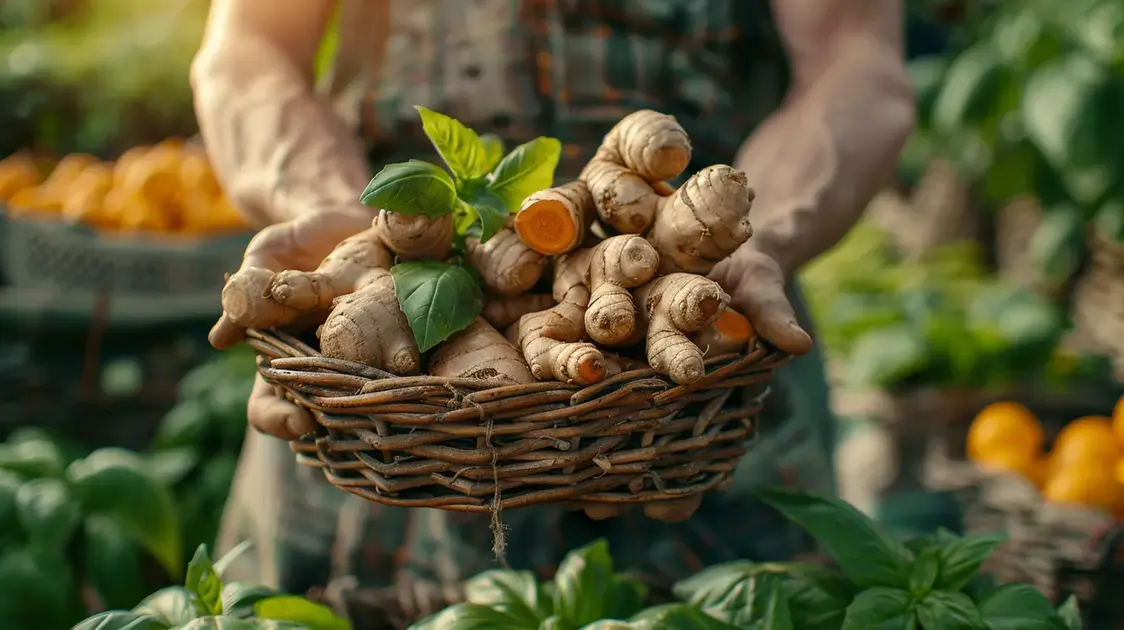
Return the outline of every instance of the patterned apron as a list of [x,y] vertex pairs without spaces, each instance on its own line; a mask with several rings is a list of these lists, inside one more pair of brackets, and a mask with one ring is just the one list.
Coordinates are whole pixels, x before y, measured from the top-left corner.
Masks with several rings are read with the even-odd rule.
[[[361,80],[332,88],[371,147],[372,169],[410,158],[437,159],[420,128],[413,105],[423,105],[458,118],[481,133],[497,133],[510,147],[541,134],[560,138],[565,148],[558,179],[573,179],[611,125],[632,110],[650,108],[675,115],[691,136],[696,159],[690,171],[711,163],[728,163],[757,123],[781,101],[786,78],[782,52],[764,0],[357,0],[342,7],[341,54],[349,55],[373,37],[386,41],[384,49],[365,51],[366,61],[337,66]],[[462,579],[495,566],[488,515],[381,507],[328,486],[319,471],[297,467],[285,443],[250,432],[218,545],[225,549],[248,537],[256,544],[235,569],[240,579],[253,579],[294,592],[342,579],[366,588],[403,580],[427,584],[451,597]],[[566,551],[597,537],[607,538],[620,568],[638,573],[656,585],[667,584],[708,565],[733,559],[782,560],[810,550],[806,536],[746,495],[763,484],[784,483],[821,491],[833,491],[832,424],[820,353],[815,350],[780,369],[761,422],[762,434],[736,473],[732,490],[708,496],[695,516],[680,524],[647,521],[639,509],[623,518],[592,522],[581,513],[544,506],[505,511],[508,564],[549,577]],[[806,327],[806,312],[795,288],[792,297]]]

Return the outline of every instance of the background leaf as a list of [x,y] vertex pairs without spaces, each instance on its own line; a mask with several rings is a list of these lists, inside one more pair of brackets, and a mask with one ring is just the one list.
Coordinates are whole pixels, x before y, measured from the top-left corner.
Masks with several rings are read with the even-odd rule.
[[200,616],[212,616],[222,614],[223,606],[222,602],[223,586],[221,579],[215,570],[205,544],[201,544],[196,551],[188,565],[185,580],[185,588],[191,593],[193,602]]
[[478,315],[482,307],[482,297],[479,287],[469,272],[461,267],[435,261],[421,261],[396,264],[391,268],[397,297],[402,310],[409,322],[420,350],[425,352],[472,323]]
[[922,628],[939,628],[943,630],[978,630],[982,624],[981,618],[975,604],[967,595],[956,592],[936,590],[930,593],[916,605],[916,614]]
[[900,628],[904,630],[911,628],[910,621],[914,616],[913,608],[914,598],[905,590],[883,587],[873,587],[858,594],[848,608],[841,630],[896,630]]
[[460,180],[474,179],[486,175],[495,163],[490,160],[489,150],[474,131],[455,119],[421,106],[415,106],[423,123],[423,130],[456,178]]
[[1066,630],[1083,630],[1083,624],[1075,595],[1072,595],[1058,608],[1057,613]]
[[553,614],[551,603],[546,596],[532,573],[523,571],[490,570],[477,575],[466,582],[464,589],[465,600],[470,603],[485,605],[504,612],[512,618],[529,625],[536,626]]
[[87,512],[110,515],[119,520],[161,564],[173,577],[182,573],[181,536],[176,508],[169,491],[144,469],[141,460],[133,453],[120,449],[102,449],[71,465],[67,473],[75,493],[80,499]]
[[233,617],[244,618],[252,616],[254,606],[257,602],[278,594],[271,589],[264,586],[237,582],[229,582],[223,585],[222,598],[222,609],[224,615]]
[[983,563],[997,547],[1007,539],[1002,535],[975,535],[952,541],[938,548],[936,552],[939,558],[940,572],[937,581],[937,588],[950,591],[961,591],[976,577]]
[[254,615],[259,618],[294,622],[304,626],[311,630],[350,630],[349,623],[335,614],[332,610],[322,605],[310,601],[302,597],[287,595],[280,595],[258,601],[254,606]]
[[83,570],[84,579],[98,594],[108,609],[130,609],[149,593],[149,588],[141,573],[141,552],[133,537],[117,520],[109,516],[95,514],[86,518],[84,523],[85,551]]
[[932,106],[933,125],[938,130],[946,133],[957,129],[966,122],[978,121],[987,115],[997,97],[1001,60],[988,43],[980,43],[960,54],[950,64],[944,76],[942,86]]
[[552,186],[555,172],[561,153],[561,142],[555,138],[539,137],[517,147],[500,161],[489,177],[489,187],[504,200],[510,213],[517,212],[525,198],[531,194]]
[[632,616],[641,608],[645,594],[645,588],[641,582],[615,575],[607,543],[603,540],[599,540],[567,554],[556,572],[555,581],[557,589],[554,600],[554,609],[566,627],[579,627],[603,619],[624,619]]
[[360,198],[361,202],[370,207],[411,216],[422,215],[435,218],[452,212],[457,202],[455,182],[445,170],[435,165],[419,160],[411,160],[404,163],[389,164],[377,173],[364,190]]
[[989,630],[1021,630],[1025,628],[1049,628],[1050,620],[1056,620],[1056,613],[1049,600],[1032,586],[1024,584],[1008,584],[999,587],[978,603],[978,609]]
[[132,612],[147,615],[169,626],[175,626],[189,622],[198,616],[191,592],[184,587],[172,586],[159,590],[145,598],[133,608]]
[[71,630],[168,630],[170,626],[147,615],[131,612],[111,611],[95,615],[74,626]]
[[486,606],[467,603],[460,603],[447,608],[413,625],[410,630],[481,630],[487,628],[518,630],[538,630],[538,626],[525,626],[505,613]]
[[82,516],[81,507],[75,499],[64,481],[55,477],[31,480],[20,487],[15,498],[17,513],[20,523],[30,542],[45,549],[54,549],[65,548],[81,520]]
[[838,498],[777,488],[771,488],[757,492],[759,499],[805,529],[838,563],[841,570],[857,585],[862,587],[879,586],[906,586],[909,573],[909,554],[902,544],[885,534],[867,517],[850,505]]
[[940,569],[940,564],[938,560],[936,549],[926,549],[916,556],[911,571],[909,581],[909,591],[916,597],[923,597],[929,593],[937,579]]

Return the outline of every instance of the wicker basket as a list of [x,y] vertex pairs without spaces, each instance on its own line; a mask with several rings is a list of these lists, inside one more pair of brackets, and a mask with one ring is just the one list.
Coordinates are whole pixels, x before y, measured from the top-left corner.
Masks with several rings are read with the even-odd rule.
[[775,368],[787,360],[787,355],[756,342],[749,354],[716,357],[707,361],[708,373],[691,386],[679,386],[648,369],[628,371],[584,388],[553,382],[503,386],[491,381],[426,376],[389,378],[384,372],[350,362],[322,357],[312,347],[284,333],[250,330],[249,343],[259,353],[259,370],[266,380],[282,388],[291,400],[310,410],[322,428],[316,435],[290,444],[301,464],[322,468],[327,479],[338,488],[376,502],[396,506],[487,512],[538,504],[576,501],[620,504],[682,499],[725,487],[746,447]]

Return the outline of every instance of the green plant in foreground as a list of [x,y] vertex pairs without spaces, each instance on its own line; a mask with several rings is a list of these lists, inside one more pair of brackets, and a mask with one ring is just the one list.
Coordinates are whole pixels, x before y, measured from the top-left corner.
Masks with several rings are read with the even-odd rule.
[[73,630],[349,630],[351,625],[327,608],[301,597],[278,594],[265,587],[236,582],[224,583],[221,577],[224,570],[245,548],[245,544],[212,564],[205,544],[199,547],[187,568],[184,586],[173,586],[162,589],[146,598],[130,611],[113,611],[97,614],[74,626]]
[[148,470],[147,463],[140,455],[120,448],[103,448],[80,458],[78,451],[36,429],[21,429],[0,446],[0,585],[0,626],[8,630],[66,627],[86,614],[81,593],[92,593],[104,603],[133,601],[147,590],[141,575],[141,549],[147,551],[169,575],[178,576],[183,571],[181,537],[174,501],[165,486]]
[[462,256],[465,236],[473,236],[484,242],[496,234],[528,195],[551,186],[561,153],[561,143],[555,138],[539,137],[517,147],[505,155],[503,143],[493,137],[482,137],[455,119],[422,107],[417,107],[425,132],[448,168],[419,160],[386,165],[371,181],[361,195],[362,204],[407,216],[425,216],[433,218],[454,214],[458,248],[452,264],[439,261],[403,262],[391,268],[398,300],[423,353],[474,322],[482,307],[481,292],[472,272],[465,266]]
[[564,560],[553,583],[539,584],[530,573],[498,570],[481,573],[466,584],[466,603],[455,605],[414,625],[414,630],[457,630],[490,628],[570,630],[626,629],[713,630],[1014,630],[1081,630],[1081,621],[1072,598],[1056,611],[1046,597],[1027,584],[989,585],[979,574],[982,563],[1003,540],[998,535],[959,537],[942,529],[930,536],[902,543],[883,533],[872,520],[837,498],[772,488],[759,494],[763,501],[809,532],[838,565],[832,568],[796,563],[731,563],[712,567],[674,586],[680,602],[643,609],[644,585],[615,573],[607,545],[602,540],[575,551]]

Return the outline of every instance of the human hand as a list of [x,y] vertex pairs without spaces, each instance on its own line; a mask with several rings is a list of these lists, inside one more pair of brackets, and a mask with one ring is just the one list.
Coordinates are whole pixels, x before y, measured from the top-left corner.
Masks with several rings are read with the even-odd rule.
[[[227,312],[224,298],[224,313],[209,333],[209,341],[217,349],[225,349],[244,341],[246,328],[253,325],[247,316],[250,311],[269,310],[279,324],[287,323],[286,318],[296,319],[296,313],[273,301],[265,290],[273,274],[285,270],[314,270],[341,240],[371,227],[372,214],[362,209],[346,209],[305,214],[291,220],[265,227],[248,244],[240,269],[227,280],[227,286],[239,286],[242,294],[256,301],[252,308],[240,309],[238,313]],[[248,421],[256,430],[281,439],[293,440],[314,430],[316,425],[308,412],[283,398],[280,391],[258,375],[247,406]]]
[[775,256],[755,244],[755,238],[751,238],[739,250],[716,266],[710,274],[731,296],[730,307],[747,317],[760,337],[782,351],[797,355],[808,353],[813,345],[811,337],[798,323],[794,309],[786,293],[786,277]]

